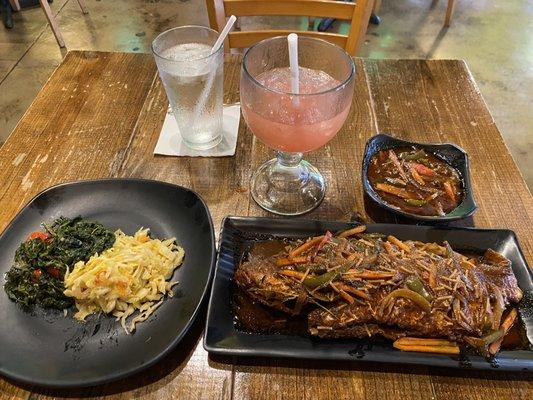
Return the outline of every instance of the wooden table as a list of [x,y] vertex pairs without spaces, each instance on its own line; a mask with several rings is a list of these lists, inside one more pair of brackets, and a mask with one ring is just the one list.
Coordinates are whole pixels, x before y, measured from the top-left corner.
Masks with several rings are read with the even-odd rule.
[[[249,182],[252,171],[273,154],[256,140],[241,120],[236,156],[221,158],[181,158],[154,156],[153,152],[168,104],[151,55],[83,52],[69,52],[0,151],[0,231],[29,199],[43,189],[61,182],[102,177],[134,177],[161,180],[190,187],[202,195],[209,205],[218,232],[221,219],[227,215],[266,215],[249,197]],[[508,151],[467,67],[463,61],[389,60],[358,60],[355,93],[351,111],[343,130],[326,146],[308,157],[324,174],[329,185],[325,202],[306,217],[347,220],[364,211],[360,174],[361,159],[365,141],[377,132],[386,132],[415,141],[454,142],[470,153],[473,184],[479,208],[474,218],[462,223],[483,227],[511,228],[517,233],[528,262],[533,266],[533,199]],[[0,396],[6,399],[103,396],[114,398],[239,399],[446,399],[533,399],[533,376],[520,373],[483,372],[369,364],[297,361],[270,359],[211,358],[202,348],[201,339],[204,320],[203,314],[189,335],[166,359],[136,376],[103,386],[77,390],[48,390],[0,380]],[[240,57],[228,56],[225,66],[225,102],[239,101]]]

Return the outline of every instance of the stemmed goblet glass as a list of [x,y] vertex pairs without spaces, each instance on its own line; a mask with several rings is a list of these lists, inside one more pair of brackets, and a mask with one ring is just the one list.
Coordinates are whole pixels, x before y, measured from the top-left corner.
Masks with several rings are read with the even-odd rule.
[[305,213],[317,207],[324,198],[326,187],[325,181],[318,169],[303,159],[304,153],[318,149],[330,141],[338,132],[344,123],[349,112],[354,90],[355,66],[351,57],[342,49],[324,40],[300,36],[298,41],[299,75],[299,93],[294,93],[291,88],[287,36],[265,39],[249,48],[243,59],[240,87],[241,106],[244,118],[254,135],[265,144],[277,152],[277,157],[263,164],[253,175],[251,185],[251,196],[263,208],[279,215],[297,215]]

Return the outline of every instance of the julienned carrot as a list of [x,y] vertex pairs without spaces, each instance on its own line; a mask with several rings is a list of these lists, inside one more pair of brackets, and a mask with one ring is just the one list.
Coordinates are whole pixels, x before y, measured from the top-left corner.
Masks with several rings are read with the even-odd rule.
[[338,287],[346,292],[353,294],[361,298],[369,300],[370,296],[365,292],[361,290],[352,287],[343,283],[336,284]]
[[304,264],[308,262],[309,258],[305,256],[299,256],[301,257],[287,258],[283,258],[276,260],[276,265],[280,267],[298,264]]
[[333,282],[330,282],[330,286],[332,287],[335,292],[339,293],[339,294],[344,300],[350,304],[353,304],[355,301],[352,296],[351,296],[342,289],[338,288]]
[[456,355],[460,354],[460,348],[453,342],[442,339],[426,339],[406,337],[396,340],[393,344],[394,347],[401,350],[406,351],[433,353]]
[[290,270],[283,270],[279,272],[279,273],[285,276],[292,277],[299,279],[301,279],[304,277],[304,273],[298,271]]
[[394,274],[374,271],[364,271],[362,272],[353,272],[355,273],[348,272],[347,274],[353,277],[355,277],[363,279],[380,279],[389,278],[394,276]]
[[383,242],[383,246],[389,255],[394,256],[395,254],[395,252],[392,246],[389,242]]
[[460,265],[465,269],[467,269],[471,270],[471,269],[476,267],[476,265],[469,260],[468,259],[464,259],[460,261]]
[[342,298],[350,304],[353,304],[355,301],[353,297],[348,294],[348,293],[343,290],[339,290],[339,293]]
[[380,191],[388,193],[404,199],[408,199],[412,197],[405,189],[399,188],[392,185],[387,184],[383,183],[377,183],[376,185],[376,189]]
[[429,286],[433,289],[435,289],[437,284],[436,279],[437,272],[437,268],[435,264],[432,264],[430,268],[429,279]]
[[321,242],[324,237],[324,235],[316,237],[315,237],[310,240],[309,240],[290,252],[289,254],[289,258],[293,259]]
[[441,346],[452,347],[456,345],[455,343],[445,339],[422,338],[408,337],[404,337],[396,340],[397,343],[403,345],[409,345],[432,346]]
[[443,184],[444,189],[449,198],[454,202],[456,202],[456,198],[455,193],[450,182],[449,181],[445,181]]
[[418,163],[411,163],[412,167],[420,174],[431,177],[435,176],[436,174],[434,170],[422,164]]
[[424,180],[416,170],[413,166],[410,170],[411,175],[412,175],[414,180],[421,185],[425,185],[425,181]]
[[398,344],[397,345],[395,341],[392,346],[402,351],[417,352],[432,353],[454,355],[460,355],[460,348],[457,346],[447,347],[449,346],[430,346],[408,345],[404,345]]
[[514,324],[517,316],[517,311],[514,307],[505,318],[503,322],[500,327],[504,331],[503,335],[501,339],[497,340],[489,345],[489,354],[495,355],[499,350],[505,336]]
[[344,238],[358,234],[363,232],[366,230],[366,226],[364,225],[359,225],[359,226],[352,228],[348,230],[344,231],[337,236],[340,238]]
[[390,242],[397,246],[398,248],[402,249],[407,252],[411,252],[411,248],[407,245],[395,237],[391,235],[389,235],[387,239]]

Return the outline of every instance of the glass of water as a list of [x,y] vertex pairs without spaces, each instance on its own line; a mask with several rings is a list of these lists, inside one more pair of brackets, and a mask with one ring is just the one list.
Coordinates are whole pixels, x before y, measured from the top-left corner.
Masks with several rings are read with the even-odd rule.
[[184,26],[167,30],[156,37],[152,43],[152,50],[155,58],[159,73],[184,143],[192,149],[201,150],[212,148],[219,144],[222,138],[223,80],[223,74],[224,54],[222,45],[215,53],[210,54],[213,46],[218,37],[219,33],[209,28],[198,26]]

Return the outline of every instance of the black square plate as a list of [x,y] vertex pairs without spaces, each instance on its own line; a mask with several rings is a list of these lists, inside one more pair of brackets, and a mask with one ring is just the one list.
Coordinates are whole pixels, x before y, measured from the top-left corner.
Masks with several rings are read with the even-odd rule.
[[[460,357],[399,351],[393,348],[390,342],[370,342],[365,339],[324,340],[306,336],[275,334],[256,334],[241,332],[235,328],[232,300],[233,274],[244,253],[254,241],[271,237],[286,237],[301,238],[319,234],[327,230],[334,231],[344,230],[354,225],[349,223],[292,219],[280,219],[229,217],[224,220],[221,234],[218,260],[209,304],[206,334],[204,340],[204,348],[211,353],[225,355],[278,357],[333,360],[369,361],[385,363],[417,364],[431,366],[459,368],[513,370],[533,370],[533,350],[502,351],[494,361],[489,363],[484,358],[477,356]],[[489,247],[501,253],[511,260],[513,269],[522,290],[530,293],[533,289],[533,274],[528,268],[514,233],[508,230],[490,230],[459,228],[443,228],[390,224],[373,224],[367,226],[367,232],[380,232],[393,235],[399,238],[433,242],[448,241],[454,249],[471,253],[481,253]],[[526,322],[530,341],[533,325],[530,320]]]
[[[105,180],[74,182],[53,187],[37,195],[14,219],[0,237],[0,373],[13,379],[36,385],[57,387],[90,386],[106,382],[132,374],[154,363],[175,347],[190,327],[207,292],[216,256],[212,221],[206,205],[197,194],[185,188],[162,182],[131,179],[111,179]],[[150,318],[139,325],[133,334],[127,335],[114,318],[102,315],[91,315],[84,324],[72,319],[73,308],[65,318],[62,311],[37,309],[30,313],[25,312],[7,297],[3,287],[5,274],[12,265],[15,251],[31,232],[39,229],[42,222],[50,222],[62,215],[69,217],[80,215],[85,218],[98,221],[111,229],[121,229],[128,234],[132,234],[141,227],[149,227],[154,238],[176,237],[177,243],[185,249],[184,263],[175,271],[172,279],[180,281],[174,291],[176,296],[166,299]]]

